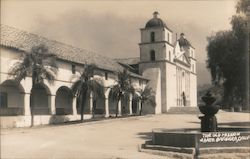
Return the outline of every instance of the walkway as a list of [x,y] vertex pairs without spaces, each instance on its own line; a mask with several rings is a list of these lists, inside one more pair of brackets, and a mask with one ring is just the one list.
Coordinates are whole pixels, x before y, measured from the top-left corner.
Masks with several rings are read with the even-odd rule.
[[[174,115],[168,114],[166,115],[158,115],[152,116],[152,115],[141,117],[133,117],[121,119],[114,119],[78,124],[55,126],[48,126],[31,128],[9,129],[1,130],[1,158],[11,158],[26,159],[30,158],[35,159],[51,158],[70,159],[112,158],[151,159],[164,158],[164,157],[138,152],[138,145],[145,142],[145,140],[150,139],[150,133],[153,128],[182,128],[199,127],[199,120],[196,115]],[[250,117],[250,113],[228,113],[222,112],[217,115],[218,122],[224,126],[236,126],[240,124],[249,125]]]

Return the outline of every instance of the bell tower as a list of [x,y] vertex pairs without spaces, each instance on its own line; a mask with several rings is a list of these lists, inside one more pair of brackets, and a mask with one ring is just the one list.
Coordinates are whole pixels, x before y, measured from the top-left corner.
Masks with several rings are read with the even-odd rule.
[[[153,18],[149,20],[146,24],[145,28],[141,28],[141,43],[139,44],[140,50],[140,62],[143,63],[155,63],[165,61],[173,62],[173,50],[172,35],[172,31],[168,28],[166,24],[163,20],[159,18],[159,14],[157,11],[153,13]],[[140,69],[140,71],[143,71],[143,65]]]
[[[160,92],[161,99],[161,112],[167,112],[167,68],[168,70],[167,65],[174,62],[174,55],[173,51],[174,49],[172,39],[172,32],[161,18],[159,18],[159,14],[157,11],[153,13],[153,17],[146,23],[145,27],[140,29],[141,33],[141,42],[139,43],[140,53],[139,73],[143,75],[146,70],[147,72],[150,70],[153,72],[147,74],[151,75],[151,77],[146,77],[150,79],[151,83],[156,80],[154,76],[158,76],[159,75],[155,73],[157,69],[160,75],[159,79],[160,83],[161,86],[160,86],[159,90],[153,90],[156,92]],[[158,88],[157,84],[153,84],[151,88]],[[154,69],[154,71],[151,70]]]

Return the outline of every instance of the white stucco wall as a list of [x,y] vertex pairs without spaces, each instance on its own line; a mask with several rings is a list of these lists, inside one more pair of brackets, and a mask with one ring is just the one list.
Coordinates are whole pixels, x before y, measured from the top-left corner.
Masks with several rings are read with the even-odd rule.
[[[161,112],[163,113],[167,112],[167,104],[166,99],[167,101],[166,92],[167,94],[166,85],[167,80],[166,73],[166,62],[164,61],[160,61],[162,62],[151,62],[141,63],[139,66],[140,73],[142,73],[148,69],[157,68],[160,70],[160,77],[161,87],[160,85],[161,89]],[[154,81],[155,79],[155,77],[154,76],[150,76],[147,78],[151,81]]]
[[190,106],[195,107],[197,107],[197,78],[196,74],[194,74],[190,73]]
[[154,50],[155,52],[155,58],[156,62],[158,60],[167,60],[166,51],[166,47],[164,47],[164,43],[158,43],[154,44],[146,44],[140,45],[140,60],[141,62],[150,61],[150,54],[151,50]]
[[172,107],[176,107],[177,105],[177,92],[176,75],[176,66],[172,64],[167,63],[166,68],[166,75],[167,77],[166,82],[166,86],[167,94],[166,92],[167,104],[167,110],[168,110]]
[[164,28],[151,28],[147,29],[141,29],[141,42],[144,43],[150,43],[151,41],[151,32],[154,32],[155,34],[155,40],[156,42],[161,41],[163,41],[165,36],[163,32]]
[[152,90],[154,93],[155,91],[155,99],[156,105],[155,107],[151,105],[147,104],[146,103],[143,107],[143,113],[147,114],[151,113],[160,114],[162,111],[162,102],[161,104],[162,99],[161,92],[162,94],[161,85],[161,70],[158,68],[148,68],[150,69],[146,69],[143,73],[143,76],[147,78],[152,79],[148,82],[148,86],[153,89]]
[[164,40],[171,44],[173,44],[173,41],[172,32],[165,28],[164,29],[163,36],[164,34],[163,38],[166,39]]

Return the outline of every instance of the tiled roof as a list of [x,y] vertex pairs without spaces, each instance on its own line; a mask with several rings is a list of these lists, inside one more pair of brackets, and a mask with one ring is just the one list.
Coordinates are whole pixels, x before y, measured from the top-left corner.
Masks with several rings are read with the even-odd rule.
[[133,65],[138,64],[140,62],[140,58],[139,57],[135,57],[133,58],[129,58],[115,59],[117,61],[124,64]]
[[14,48],[27,52],[31,50],[32,46],[37,46],[35,45],[43,44],[47,46],[50,52],[56,54],[60,60],[61,59],[82,64],[94,64],[98,67],[102,69],[104,69],[112,71],[120,71],[124,68],[122,66],[118,64],[115,60],[100,55],[93,52],[82,49],[65,44],[62,43],[57,41],[47,39],[47,38],[34,34],[29,33],[12,27],[1,24],[1,39],[0,44],[7,47]]

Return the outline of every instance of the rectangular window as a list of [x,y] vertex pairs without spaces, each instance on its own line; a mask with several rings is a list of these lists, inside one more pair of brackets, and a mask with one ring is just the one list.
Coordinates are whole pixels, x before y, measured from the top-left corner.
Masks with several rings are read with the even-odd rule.
[[108,74],[109,73],[105,72],[105,80],[108,80]]
[[154,42],[155,40],[155,33],[153,32],[151,32],[151,42]]
[[3,108],[7,108],[7,93],[5,92],[0,92],[0,107]]
[[72,74],[75,74],[76,72],[76,66],[74,65],[72,65]]

